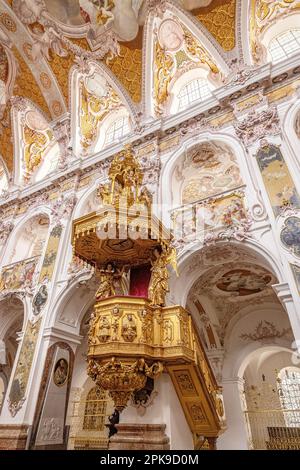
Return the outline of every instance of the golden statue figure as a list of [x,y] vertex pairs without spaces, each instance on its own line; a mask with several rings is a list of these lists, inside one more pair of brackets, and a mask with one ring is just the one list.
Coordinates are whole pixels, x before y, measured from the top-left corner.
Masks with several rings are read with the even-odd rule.
[[167,265],[166,253],[163,250],[161,254],[158,249],[154,249],[154,256],[157,258],[153,261],[151,260],[152,267],[150,272],[152,272],[149,287],[149,298],[151,302],[151,305],[164,306],[165,304],[165,299],[166,295],[169,290],[168,284],[169,276]]
[[155,260],[151,262],[152,266],[151,271],[152,272],[148,292],[149,298],[151,302],[151,305],[164,306],[165,304],[165,298],[168,291],[169,293],[169,288],[168,284],[169,278],[169,273],[167,268],[168,264],[170,264],[178,276],[177,265],[177,257],[175,248],[167,247],[162,247],[162,251],[161,254],[157,247],[154,251]]
[[104,184],[100,185],[98,191],[98,198],[99,196],[102,200],[102,204],[104,205],[111,204],[111,190],[109,182]]
[[121,270],[119,269],[115,269],[111,263],[108,263],[105,269],[99,269],[100,275],[100,284],[98,290],[96,294],[96,299],[99,300],[110,297],[116,295],[115,285],[115,281],[118,280],[119,282],[123,275],[125,267],[123,266]]

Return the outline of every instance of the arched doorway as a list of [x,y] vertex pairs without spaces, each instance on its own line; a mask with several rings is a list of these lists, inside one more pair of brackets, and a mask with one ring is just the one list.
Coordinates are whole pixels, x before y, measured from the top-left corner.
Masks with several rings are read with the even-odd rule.
[[[194,319],[207,354],[219,384],[223,386],[225,409],[227,421],[227,430],[218,440],[218,449],[244,449],[251,448],[251,442],[247,420],[244,387],[248,372],[247,368],[249,355],[257,351],[257,364],[263,360],[262,347],[282,348],[291,355],[291,346],[294,340],[289,319],[273,288],[281,279],[281,273],[277,269],[277,265],[271,257],[264,256],[259,249],[255,250],[249,243],[226,242],[207,246],[182,258],[179,280],[174,280],[172,291],[173,302],[182,302],[191,313]],[[274,368],[280,369],[290,363],[282,363],[280,356],[274,355]],[[256,376],[253,384],[259,386],[260,377]],[[181,285],[181,291],[177,283]]]
[[244,394],[245,416],[248,428],[249,438],[249,448],[259,450],[300,450],[300,368],[293,365],[293,352],[276,347],[268,347],[261,351],[257,351],[252,354],[244,373]]

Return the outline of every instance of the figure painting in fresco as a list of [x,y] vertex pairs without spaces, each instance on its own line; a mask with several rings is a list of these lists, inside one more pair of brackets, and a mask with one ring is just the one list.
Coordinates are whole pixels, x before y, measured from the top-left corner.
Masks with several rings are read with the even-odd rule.
[[261,275],[247,270],[237,269],[224,274],[218,282],[217,285],[218,289],[222,290],[222,291],[235,293],[240,296],[255,294],[260,292],[267,287],[271,280],[271,276],[267,274],[265,275]]
[[27,287],[27,288],[32,286],[33,280],[36,264],[36,259],[28,262],[22,262],[18,263],[13,266],[3,270],[0,276],[0,291],[7,290],[19,290]]
[[281,233],[281,240],[284,246],[291,251],[297,256],[300,256],[300,218],[296,217],[289,217],[285,222],[285,226]]
[[280,214],[282,207],[289,205],[296,208],[300,208],[300,198],[297,192],[288,168],[285,162],[280,148],[274,145],[269,145],[267,141],[263,141],[261,147],[258,152],[256,157],[269,197],[275,216]]
[[55,385],[59,386],[63,386],[66,383],[68,375],[68,363],[65,358],[64,360],[63,358],[58,360],[56,364],[54,370],[53,378]]

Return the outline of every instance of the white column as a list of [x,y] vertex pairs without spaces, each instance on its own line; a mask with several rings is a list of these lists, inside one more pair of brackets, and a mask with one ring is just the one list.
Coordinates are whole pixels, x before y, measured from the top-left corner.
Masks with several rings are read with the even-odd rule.
[[0,340],[0,365],[5,365],[6,363],[6,348],[5,344],[3,340]]
[[225,379],[222,384],[227,426],[226,432],[217,439],[217,450],[248,450],[248,438],[244,413],[242,409],[242,393],[244,384],[244,380],[238,377],[229,379]]
[[273,288],[286,311],[287,311],[293,332],[296,341],[300,342],[300,315],[297,311],[291,291],[288,283],[278,284],[273,286]]

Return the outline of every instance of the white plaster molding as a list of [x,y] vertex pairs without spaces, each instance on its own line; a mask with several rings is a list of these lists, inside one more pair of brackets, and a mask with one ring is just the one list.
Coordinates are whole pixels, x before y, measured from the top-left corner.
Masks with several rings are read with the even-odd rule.
[[49,340],[49,342],[53,341],[54,342],[59,341],[63,341],[69,343],[70,343],[74,346],[80,345],[82,341],[83,337],[82,335],[78,335],[68,331],[59,329],[59,328],[53,326],[51,327],[46,327],[44,330],[43,334],[43,338]]

